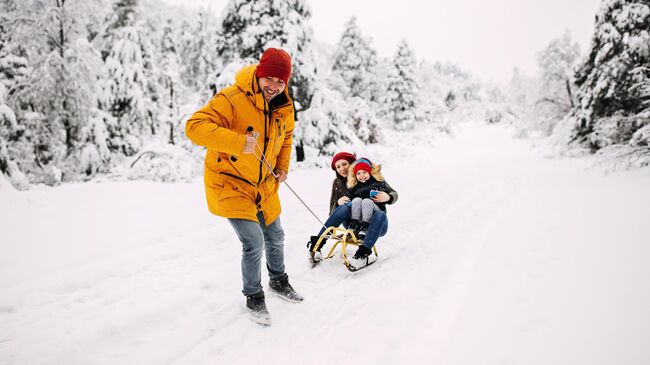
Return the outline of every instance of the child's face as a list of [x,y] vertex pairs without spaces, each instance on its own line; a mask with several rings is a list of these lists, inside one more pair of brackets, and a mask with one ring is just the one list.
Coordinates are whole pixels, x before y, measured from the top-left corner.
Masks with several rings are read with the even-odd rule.
[[356,177],[359,182],[365,182],[370,178],[370,174],[367,171],[363,170],[358,170],[356,174]]

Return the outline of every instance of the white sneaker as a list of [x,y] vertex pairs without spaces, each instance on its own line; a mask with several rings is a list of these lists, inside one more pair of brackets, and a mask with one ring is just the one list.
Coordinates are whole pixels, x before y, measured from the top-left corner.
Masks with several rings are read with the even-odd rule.
[[354,271],[361,269],[377,261],[377,256],[373,253],[372,253],[368,256],[363,258],[355,259],[354,257],[350,257],[349,260],[349,265],[353,270]]

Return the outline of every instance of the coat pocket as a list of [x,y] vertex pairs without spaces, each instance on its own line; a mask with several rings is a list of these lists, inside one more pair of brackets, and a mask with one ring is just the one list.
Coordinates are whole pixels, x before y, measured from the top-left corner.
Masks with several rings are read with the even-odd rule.
[[269,213],[270,216],[278,216],[281,210],[281,205],[278,192],[280,183],[270,174],[263,183],[263,187],[264,199],[262,203],[263,210]]

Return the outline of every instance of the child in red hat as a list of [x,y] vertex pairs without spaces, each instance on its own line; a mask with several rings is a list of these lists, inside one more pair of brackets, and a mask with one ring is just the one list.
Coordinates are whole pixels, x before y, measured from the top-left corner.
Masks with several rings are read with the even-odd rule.
[[[349,229],[353,230],[359,240],[364,240],[368,231],[373,214],[378,211],[386,213],[386,204],[390,204],[397,200],[397,194],[386,182],[380,172],[381,166],[373,163],[366,158],[360,158],[356,162],[350,169],[348,176],[348,185],[351,202],[351,219]],[[362,259],[367,257],[371,252],[372,243],[369,248],[362,244],[354,256],[355,259]]]

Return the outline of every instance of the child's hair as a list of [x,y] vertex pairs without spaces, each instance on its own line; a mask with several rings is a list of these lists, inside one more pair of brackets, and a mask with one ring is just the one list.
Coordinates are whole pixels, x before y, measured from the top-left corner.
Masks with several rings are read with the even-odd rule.
[[347,181],[347,185],[349,189],[350,189],[357,185],[358,181],[356,177],[356,172],[362,169],[368,171],[373,178],[378,181],[383,183],[384,179],[380,172],[381,168],[381,165],[373,163],[367,158],[359,158],[356,162],[349,167]]

